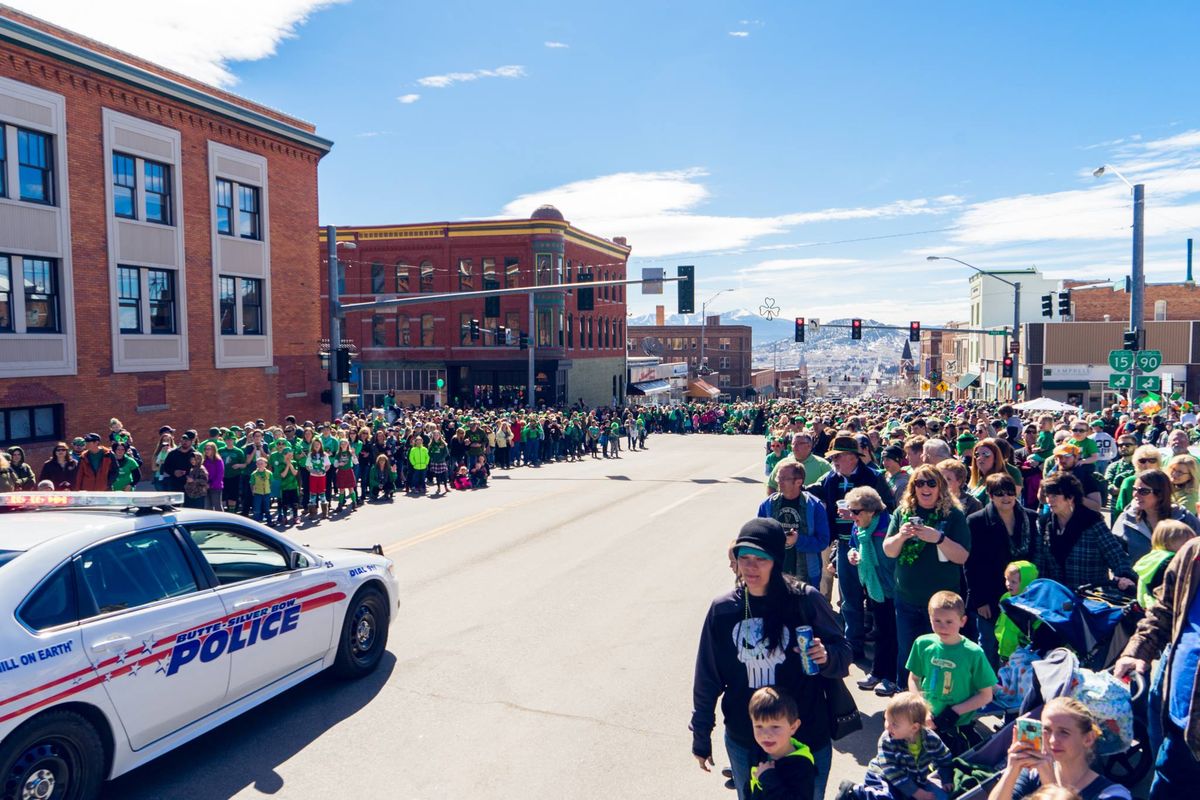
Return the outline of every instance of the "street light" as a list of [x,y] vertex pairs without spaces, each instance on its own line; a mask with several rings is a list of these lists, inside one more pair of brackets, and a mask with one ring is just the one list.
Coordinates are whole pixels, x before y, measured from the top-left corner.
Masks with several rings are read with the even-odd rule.
[[[1130,327],[1139,337],[1144,323],[1144,312],[1143,303],[1145,283],[1144,278],[1144,184],[1133,184],[1114,168],[1108,165],[1102,165],[1093,171],[1093,176],[1099,178],[1110,172],[1122,180],[1132,191],[1133,199],[1132,256],[1130,291]],[[1132,404],[1133,391],[1131,387],[1129,397]]]
[[721,290],[702,303],[702,314],[700,338],[700,346],[699,363],[697,369],[697,378],[701,376],[705,367],[705,345],[706,323],[707,318],[706,309],[708,304],[712,302],[722,294],[732,290],[729,288]]
[[[946,256],[927,256],[927,261],[950,260],[974,270],[980,274],[991,277],[996,280],[1013,287],[1014,292],[1013,311],[1013,324],[1012,335],[1014,344],[1018,345],[1019,352],[1020,302],[1020,282],[1014,282],[1000,277],[993,272],[986,271],[958,258]],[[1014,401],[1018,399],[1018,393],[1016,388],[1017,382],[1015,375],[1012,381],[1012,396]]]

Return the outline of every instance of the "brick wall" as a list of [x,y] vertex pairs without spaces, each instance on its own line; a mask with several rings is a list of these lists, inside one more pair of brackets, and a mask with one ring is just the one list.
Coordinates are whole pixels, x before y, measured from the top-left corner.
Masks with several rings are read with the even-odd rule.
[[[1070,289],[1075,321],[1103,321],[1105,313],[1114,321],[1129,320],[1130,295],[1123,290],[1115,291],[1108,287],[1086,288],[1072,287],[1069,281],[1067,285]],[[1151,321],[1155,319],[1155,306],[1158,301],[1166,301],[1166,320],[1187,320],[1200,319],[1200,287],[1184,283],[1156,284],[1145,285],[1144,304],[1144,320]]]
[[[289,413],[314,420],[323,413],[318,394],[324,386],[316,352],[320,335],[319,266],[312,256],[317,246],[317,168],[320,152],[90,71],[7,43],[0,43],[0,75],[65,96],[69,136],[54,143],[67,148],[77,333],[78,375],[0,380],[0,408],[61,402],[65,407],[65,434],[71,436],[93,430],[105,434],[110,416],[120,417],[142,448],[152,449],[157,429],[164,424],[200,428],[261,417],[274,423]],[[187,314],[190,354],[189,371],[113,374],[108,258],[102,116],[105,107],[181,131],[183,159],[173,179],[182,181],[182,208],[176,211],[184,222],[186,271]],[[208,151],[209,140],[263,156],[268,160],[273,304],[274,368],[217,369],[214,365],[214,322]],[[92,47],[93,43],[40,22],[39,27]],[[30,446],[32,460],[49,449],[49,445]],[[303,397],[287,398],[288,393],[307,392]],[[5,9],[3,15],[27,20]],[[274,111],[271,116],[294,122]]]

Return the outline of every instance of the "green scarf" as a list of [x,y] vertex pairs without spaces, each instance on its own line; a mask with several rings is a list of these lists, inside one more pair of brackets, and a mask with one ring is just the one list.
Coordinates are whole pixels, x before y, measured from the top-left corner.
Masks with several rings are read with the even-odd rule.
[[872,541],[872,537],[879,524],[879,516],[877,511],[873,516],[870,524],[865,528],[855,528],[855,532],[860,559],[858,567],[858,575],[871,600],[877,603],[883,603],[886,599],[882,583],[878,576],[879,560]]

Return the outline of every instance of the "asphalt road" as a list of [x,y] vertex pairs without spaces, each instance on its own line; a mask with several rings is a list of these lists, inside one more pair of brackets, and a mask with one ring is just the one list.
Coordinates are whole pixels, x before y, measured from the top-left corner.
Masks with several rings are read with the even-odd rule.
[[[432,499],[402,498],[298,531],[297,539],[315,546],[383,544],[396,563],[404,600],[379,672],[354,684],[319,676],[174,752],[107,785],[106,799],[273,797],[289,798],[391,797],[400,800],[432,798],[732,798],[718,773],[702,773],[690,753],[691,680],[699,629],[710,600],[731,585],[725,549],[764,495],[759,437],[655,436],[648,449],[609,460],[498,471],[489,489]],[[883,700],[854,690],[867,719],[865,730],[837,744],[831,790],[844,778],[861,778],[881,729]]]

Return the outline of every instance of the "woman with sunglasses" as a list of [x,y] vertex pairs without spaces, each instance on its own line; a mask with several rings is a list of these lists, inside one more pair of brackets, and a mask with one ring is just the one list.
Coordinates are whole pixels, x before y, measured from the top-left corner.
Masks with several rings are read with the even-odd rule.
[[1132,500],[1113,524],[1112,531],[1125,548],[1131,562],[1136,562],[1151,550],[1151,539],[1155,527],[1160,520],[1171,519],[1183,522],[1195,532],[1200,533],[1200,520],[1189,510],[1173,503],[1171,479],[1162,470],[1145,470],[1134,476],[1133,495]]
[[897,654],[894,601],[895,589],[895,560],[884,553],[883,542],[890,525],[890,517],[879,494],[872,487],[857,487],[846,494],[847,508],[853,520],[851,539],[852,549],[848,553],[848,561],[857,567],[858,574],[876,621],[876,635],[872,666],[865,680],[857,681],[857,687],[865,691],[873,689],[877,696],[890,697],[900,690],[896,682]]
[[968,559],[971,542],[965,515],[942,475],[934,466],[923,464],[914,470],[889,526],[888,534],[883,543],[883,551],[887,557],[896,559],[895,576],[896,589],[895,596],[898,667],[898,684],[907,685],[908,673],[905,667],[909,653],[916,638],[931,631],[927,607],[929,599],[938,591],[962,592],[962,566]]
[[1115,578],[1118,589],[1125,590],[1135,585],[1136,577],[1131,568],[1129,557],[1117,537],[1112,534],[1100,513],[1084,505],[1083,488],[1078,478],[1068,472],[1055,472],[1042,481],[1041,494],[1051,513],[1038,518],[1038,534],[1033,541],[1030,560],[1036,565],[1040,577],[1055,580],[1074,591],[1085,585],[1105,585]]
[[1196,512],[1200,502],[1200,463],[1189,453],[1173,456],[1167,464],[1166,472],[1171,481],[1173,503],[1190,512]]
[[1131,474],[1127,475],[1119,487],[1113,507],[1114,514],[1120,515],[1129,504],[1133,495],[1133,489],[1137,473],[1147,470],[1160,470],[1163,466],[1162,454],[1157,447],[1148,444],[1138,446],[1134,451],[1131,459],[1133,469]]
[[55,444],[52,456],[41,466],[38,481],[50,480],[56,489],[69,490],[74,484],[75,477],[80,463],[71,456],[68,446],[65,442],[59,442]]
[[971,537],[971,556],[965,566],[968,589],[966,599],[968,614],[976,621],[980,644],[994,670],[999,666],[998,642],[995,633],[995,622],[998,617],[1000,597],[1006,592],[1005,571],[1010,562],[1027,559],[1031,542],[1037,528],[1036,513],[1022,506],[1016,484],[1006,472],[994,472],[986,477],[983,485],[989,501],[982,510],[968,516],[967,521]]
[[970,493],[981,503],[985,505],[989,502],[989,496],[985,484],[986,478],[993,474],[1007,474],[1019,489],[1021,482],[1019,470],[1010,467],[997,440],[988,438],[981,441],[976,445],[972,452],[968,485]]

